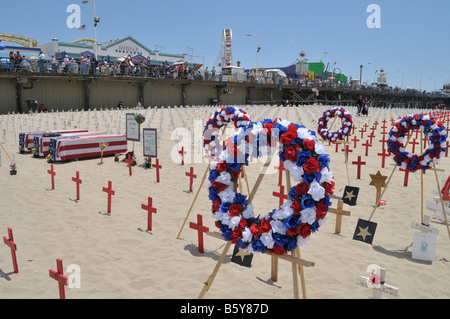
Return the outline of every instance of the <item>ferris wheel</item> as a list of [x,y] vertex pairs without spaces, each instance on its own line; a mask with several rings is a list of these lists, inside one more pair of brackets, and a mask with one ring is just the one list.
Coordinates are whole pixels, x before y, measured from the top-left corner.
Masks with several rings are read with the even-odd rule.
[[231,29],[223,29],[222,36],[222,46],[215,64],[215,66],[227,67],[232,66],[232,33]]

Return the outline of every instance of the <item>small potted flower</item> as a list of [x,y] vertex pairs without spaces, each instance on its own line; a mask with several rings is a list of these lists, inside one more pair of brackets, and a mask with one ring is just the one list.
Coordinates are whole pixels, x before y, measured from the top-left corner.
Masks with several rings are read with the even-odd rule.
[[119,162],[120,153],[115,153],[115,162]]
[[37,148],[33,148],[32,150],[32,154],[33,158],[37,158],[38,156],[38,149]]
[[101,163],[103,163],[103,153],[104,149],[108,147],[108,143],[99,143],[99,145],[101,152]]
[[17,164],[13,163],[11,164],[10,165],[10,175],[15,175],[17,174],[16,165]]
[[147,157],[146,156],[145,161],[143,165],[143,167],[147,168],[151,168],[152,160],[152,158],[151,157]]
[[53,163],[53,156],[50,154],[49,153],[46,157],[48,163]]

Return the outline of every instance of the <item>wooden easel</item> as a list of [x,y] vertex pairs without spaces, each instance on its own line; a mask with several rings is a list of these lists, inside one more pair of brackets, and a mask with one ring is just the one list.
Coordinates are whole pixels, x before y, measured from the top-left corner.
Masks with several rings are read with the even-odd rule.
[[[444,205],[442,197],[440,190],[439,182],[437,174],[438,169],[433,164],[433,170],[435,175],[437,187],[439,193],[440,199],[444,214],[445,221],[449,238],[450,240],[450,229],[447,218],[445,212]],[[387,189],[391,179],[398,166],[397,167],[396,163],[386,183],[386,185],[384,189],[379,197],[378,201],[382,198],[386,190]],[[423,172],[421,169],[421,221],[423,224]],[[423,150],[423,132],[420,132],[421,136],[420,149],[421,153]],[[368,220],[371,221],[372,218],[376,210],[379,205],[375,205],[375,206]],[[413,134],[411,133],[404,147],[406,148]]]
[[[350,181],[349,173],[348,160],[348,153],[345,151],[344,152],[344,162],[346,166],[347,179],[348,183],[347,185],[351,186]],[[344,140],[340,140],[342,141],[335,141],[332,143],[339,144],[343,144],[345,150],[347,143],[348,144],[350,144],[351,143]],[[333,122],[328,129],[328,131],[331,131],[331,126],[332,128],[337,118],[335,115]],[[326,142],[323,138],[321,143],[325,143]]]
[[[210,164],[208,164],[205,169],[201,182],[194,198],[191,204],[187,214],[180,229],[176,239],[179,239],[182,231],[190,215],[195,203],[202,188],[202,186],[204,182],[208,175]],[[245,167],[243,164],[242,168],[244,177],[247,187],[248,194],[250,193],[248,181],[247,176],[245,172]],[[222,131],[222,138],[224,134],[227,126],[228,125],[225,125]],[[239,174],[239,182],[241,178],[241,174]],[[241,191],[242,191],[241,183],[239,183]]]
[[[299,299],[299,294],[298,275],[300,275],[302,287],[303,298],[306,299],[306,289],[305,285],[303,267],[310,267],[315,266],[313,262],[308,261],[301,259],[299,246],[295,250],[291,251],[290,255],[283,255],[279,256],[267,252],[265,253],[271,256],[271,279],[276,282],[278,279],[278,258],[292,262],[293,289],[294,295],[294,299]],[[211,286],[221,266],[232,243],[231,241],[227,241],[223,251],[212,273],[204,284],[204,286],[197,299],[202,299]],[[265,163],[260,173],[248,200],[248,204],[251,204],[254,197],[271,162],[273,155]],[[213,233],[209,232],[208,235],[216,238],[223,239],[223,237],[220,233],[214,232]],[[290,175],[286,169],[286,176],[288,189],[290,189]]]

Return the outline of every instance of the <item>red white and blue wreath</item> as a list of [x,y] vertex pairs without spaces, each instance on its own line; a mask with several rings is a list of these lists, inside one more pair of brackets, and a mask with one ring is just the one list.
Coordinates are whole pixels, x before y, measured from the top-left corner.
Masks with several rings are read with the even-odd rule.
[[[341,141],[350,134],[353,125],[352,118],[351,114],[341,107],[336,107],[331,109],[324,112],[322,117],[319,118],[318,123],[318,127],[317,131],[323,140],[334,141]],[[328,129],[328,120],[335,117],[339,117],[342,121],[342,125],[340,129],[335,132],[330,132]]]
[[[412,172],[419,170],[423,170],[424,171],[432,167],[439,162],[441,156],[444,156],[446,151],[446,142],[447,138],[446,133],[446,129],[442,123],[438,122],[435,118],[422,114],[417,114],[415,115],[407,116],[397,121],[392,129],[389,133],[389,139],[387,143],[389,153],[398,166],[405,170]],[[418,155],[407,152],[403,143],[404,138],[407,132],[416,129],[420,129],[426,136],[430,142],[429,146],[422,155]]]
[[[209,183],[209,198],[212,203],[212,213],[216,220],[216,224],[225,239],[250,252],[270,252],[278,255],[282,255],[306,243],[324,222],[331,202],[330,197],[334,189],[333,175],[329,168],[330,157],[325,153],[323,145],[316,140],[315,133],[302,126],[279,119],[274,120],[268,119],[258,122],[251,122],[244,111],[230,107],[224,107],[213,115],[204,130],[204,141],[207,151],[211,153],[212,138],[217,136],[211,132],[213,125],[217,132],[225,123],[234,123],[238,129],[235,135],[227,141],[227,147],[220,148],[210,164]],[[269,154],[274,147],[279,152],[279,156],[285,167],[297,184],[289,190],[288,200],[278,209],[274,209],[264,217],[254,217],[254,207],[250,205],[246,196],[233,190],[243,165],[247,165],[250,154],[256,157]]]

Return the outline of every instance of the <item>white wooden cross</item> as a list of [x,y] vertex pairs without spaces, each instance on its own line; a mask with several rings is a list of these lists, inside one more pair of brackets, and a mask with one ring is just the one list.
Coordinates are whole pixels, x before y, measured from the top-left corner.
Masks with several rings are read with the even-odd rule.
[[366,272],[371,272],[371,275],[369,277],[361,276],[357,279],[357,284],[361,285],[368,288],[373,289],[373,296],[368,298],[372,299],[381,299],[383,292],[391,295],[398,296],[398,288],[387,284],[385,282],[386,273],[386,269],[382,268],[377,265],[369,265]]
[[[435,197],[435,202],[431,202],[427,201],[426,204],[426,208],[429,210],[434,212],[433,216],[432,217],[439,220],[444,224],[445,220],[442,209],[442,205],[440,204],[440,200],[441,199],[437,198],[437,202]],[[447,217],[447,219],[450,219],[450,207],[448,207],[448,201],[444,201],[444,206]]]

